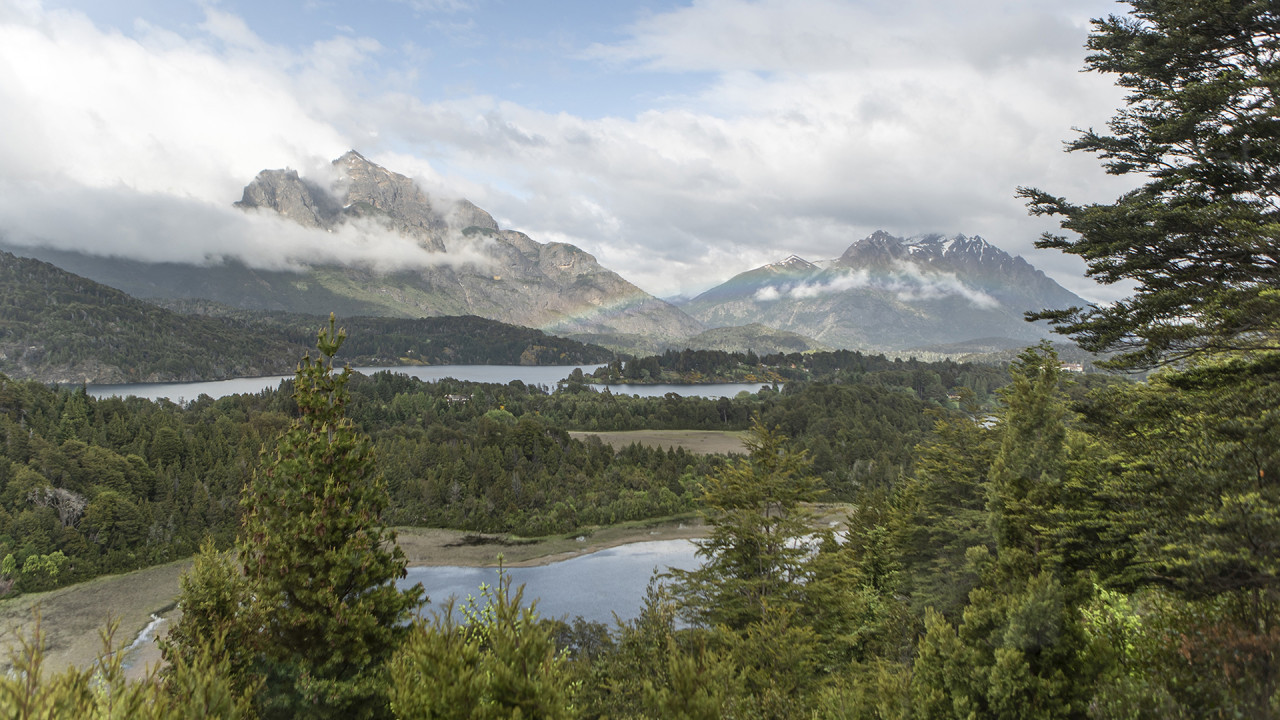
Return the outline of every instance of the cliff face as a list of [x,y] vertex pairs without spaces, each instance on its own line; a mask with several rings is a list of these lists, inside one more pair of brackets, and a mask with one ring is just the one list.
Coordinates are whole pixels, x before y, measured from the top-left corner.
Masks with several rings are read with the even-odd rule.
[[[272,210],[306,227],[330,230],[362,219],[414,240],[424,253],[440,256],[441,262],[398,272],[380,273],[358,268],[323,267],[312,270],[312,280],[332,293],[366,305],[377,314],[408,317],[470,314],[559,333],[634,333],[666,338],[686,337],[703,329],[700,324],[673,306],[650,295],[599,264],[592,255],[564,243],[540,243],[519,232],[502,229],[488,213],[466,200],[440,201],[425,193],[408,177],[389,171],[352,150],[333,162],[339,180],[327,189],[288,170],[263,170],[245,189],[238,207]],[[471,261],[459,262],[445,256],[467,250]]]
[[867,350],[895,350],[988,337],[1002,337],[1030,343],[1049,335],[1044,324],[1029,324],[1022,318],[1025,311],[1087,304],[1019,257],[1014,257],[979,237],[929,235],[905,239],[880,231],[852,244],[838,259],[817,265],[793,256],[783,261],[745,272],[687,302],[683,309],[712,328],[756,321],[777,329],[803,334],[832,347]]

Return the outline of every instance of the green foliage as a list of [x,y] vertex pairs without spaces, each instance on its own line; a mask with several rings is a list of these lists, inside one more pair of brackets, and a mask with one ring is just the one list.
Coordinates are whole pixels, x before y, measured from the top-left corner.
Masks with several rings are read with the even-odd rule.
[[978,579],[966,560],[966,554],[973,546],[994,549],[995,541],[988,521],[987,502],[988,475],[996,452],[997,431],[974,415],[947,415],[937,418],[932,439],[918,446],[914,474],[898,487],[889,522],[893,529],[903,568],[903,588],[911,598],[914,610],[922,617],[925,607],[931,607],[951,619],[956,619]]
[[[35,367],[35,376],[82,379],[105,374],[118,382],[209,379],[260,375],[283,371],[302,348],[265,333],[246,333],[244,329],[215,318],[181,315],[130,297],[122,292],[66,272],[49,264],[0,251],[0,347],[8,348],[7,359],[0,360],[0,371],[18,375]],[[78,417],[67,414],[66,433],[75,433]]]
[[1027,349],[1011,367],[1012,383],[1001,392],[1004,407],[999,420],[1000,447],[991,464],[988,495],[990,517],[997,546],[1001,552],[1015,549],[1028,554],[1043,567],[1042,556],[1052,553],[1051,516],[1060,498],[1066,460],[1066,409],[1061,389],[1058,357],[1046,344],[1037,349]]
[[219,552],[211,539],[207,539],[196,556],[192,568],[181,577],[177,606],[183,615],[160,642],[165,660],[172,667],[197,663],[212,641],[221,649],[228,669],[225,674],[236,688],[251,694],[257,690],[259,683],[254,672],[254,666],[264,639],[259,630],[265,622],[263,606],[255,601],[252,588],[231,552]]
[[1280,680],[1275,663],[1280,650],[1280,631],[1273,624],[1262,632],[1232,620],[1242,614],[1239,605],[1252,599],[1229,596],[1206,601],[1185,601],[1160,591],[1147,591],[1131,596],[1103,590],[1085,610],[1086,630],[1095,644],[1114,654],[1116,659],[1098,691],[1096,716],[1107,718],[1267,717],[1273,714],[1280,696]]
[[1085,718],[1099,666],[1093,660],[1068,594],[1052,574],[1046,573],[1030,578],[1022,592],[996,593],[982,587],[974,590],[958,629],[930,609],[925,617],[926,632],[919,645],[911,691],[915,715],[933,718],[991,717],[996,718]]
[[1088,263],[1088,274],[1105,283],[1136,282],[1134,296],[1109,306],[1037,313],[1091,351],[1122,350],[1111,362],[1119,367],[1145,367],[1207,351],[1277,348],[1276,326],[1280,318],[1280,245],[1276,241],[1280,225],[1280,140],[1275,77],[1280,70],[1280,19],[1271,3],[1249,0],[1130,0],[1131,14],[1093,21],[1088,69],[1116,75],[1118,84],[1130,90],[1125,106],[1110,122],[1110,135],[1087,131],[1069,145],[1069,150],[1095,153],[1104,161],[1107,173],[1142,177],[1146,183],[1109,205],[1076,205],[1038,190],[1022,189],[1034,214],[1062,215],[1062,226],[1080,237],[1046,235],[1037,245],[1078,255]]
[[13,671],[0,677],[0,716],[17,720],[53,720],[64,718],[91,720],[184,720],[191,718],[234,720],[254,717],[250,696],[233,688],[229,679],[231,670],[220,637],[201,647],[188,657],[176,658],[161,679],[151,672],[141,681],[132,682],[125,679],[124,654],[113,644],[114,624],[102,633],[103,649],[96,662],[88,669],[69,668],[54,674],[46,673],[43,636],[38,619],[33,637],[21,637],[11,652]]
[[1130,545],[1133,558],[1114,574],[1114,580],[1129,585],[1157,584],[1175,590],[1191,600],[1236,592],[1260,592],[1270,599],[1280,597],[1280,493],[1273,479],[1280,470],[1280,375],[1262,371],[1275,360],[1265,354],[1248,363],[1228,362],[1232,369],[1224,373],[1220,363],[1204,363],[1185,371],[1158,374],[1145,385],[1114,389],[1095,398],[1087,413],[1094,432],[1107,434],[1115,460],[1107,465],[1103,478],[1107,528],[1116,541]]
[[470,598],[462,610],[465,625],[455,622],[452,606],[429,622],[418,620],[391,662],[391,706],[397,718],[418,720],[528,718],[566,719],[576,717],[572,695],[572,678],[565,658],[556,651],[553,626],[540,621],[533,605],[522,607],[523,587],[512,593],[510,577],[502,573],[496,588],[483,587],[480,601]]
[[808,576],[809,537],[813,532],[812,513],[802,504],[817,499],[819,491],[816,479],[809,474],[804,455],[790,449],[781,433],[756,422],[745,444],[749,450],[748,459],[731,464],[708,480],[704,498],[706,520],[713,525],[708,538],[698,541],[698,555],[705,560],[699,570],[673,572],[677,596],[682,597],[691,619],[707,626],[723,625],[738,631],[765,620],[772,612],[791,611],[801,601],[803,580]]
[[264,623],[260,645],[268,673],[262,699],[265,715],[305,713],[313,717],[387,717],[385,663],[406,631],[405,622],[421,601],[421,587],[399,591],[393,581],[404,577],[406,560],[380,519],[389,501],[385,484],[372,462],[370,439],[357,431],[345,415],[350,369],[335,374],[331,361],[346,335],[330,326],[321,330],[317,344],[321,359],[303,359],[294,381],[294,398],[300,414],[278,441],[266,466],[255,477],[242,498],[246,518],[236,546],[256,604],[260,604]]

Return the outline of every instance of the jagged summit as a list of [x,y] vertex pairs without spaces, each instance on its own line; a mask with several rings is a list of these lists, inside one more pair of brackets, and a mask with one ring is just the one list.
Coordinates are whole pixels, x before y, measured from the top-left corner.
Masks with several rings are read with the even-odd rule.
[[[410,316],[468,314],[558,332],[602,332],[647,334],[664,338],[684,337],[701,331],[701,325],[671,305],[649,295],[598,263],[593,256],[569,244],[537,242],[520,232],[502,229],[490,214],[465,199],[443,200],[424,192],[411,178],[384,168],[352,149],[332,162],[339,179],[330,187],[322,187],[290,170],[264,170],[246,187],[239,207],[273,210],[303,225],[329,230],[353,221],[372,222],[417,241],[418,246],[442,259],[410,272],[379,275],[345,267],[341,284],[347,291],[374,298],[384,309],[379,313]],[[461,247],[464,261],[451,260]]]
[[812,270],[818,266],[794,254],[793,254],[780,261],[765,266],[766,268],[779,271]]
[[685,310],[711,327],[755,322],[813,337],[826,345],[856,349],[889,350],[988,336],[1000,336],[1033,342],[1047,334],[1046,328],[1024,322],[1023,311],[1079,305],[1084,302],[1023,260],[1008,253],[979,236],[931,234],[905,238],[880,230],[851,244],[842,255],[829,263],[811,263],[795,257],[745,272],[685,303]]
[[230,257],[206,264],[155,263],[50,250],[58,264],[140,298],[210,300],[237,308],[406,318],[471,315],[556,333],[635,335],[673,342],[702,332],[702,325],[669,303],[657,299],[601,265],[592,255],[567,243],[541,243],[518,231],[501,228],[490,214],[465,199],[437,197],[419,187],[413,179],[385,168],[353,149],[332,161],[331,170],[311,178],[290,168],[261,170],[244,188],[236,207],[257,214],[277,214],[305,228],[332,234],[320,246],[344,242],[363,243],[350,261],[292,256],[289,270],[255,268],[248,261]]

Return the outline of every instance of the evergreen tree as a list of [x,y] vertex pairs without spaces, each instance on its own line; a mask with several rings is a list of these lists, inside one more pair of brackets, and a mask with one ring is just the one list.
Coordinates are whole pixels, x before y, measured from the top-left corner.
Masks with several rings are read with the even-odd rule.
[[1025,350],[1010,367],[1012,383],[1001,391],[1004,407],[999,423],[1000,447],[991,465],[988,504],[991,522],[998,549],[1004,555],[1018,550],[1043,564],[1043,555],[1049,552],[1052,532],[1050,524],[1059,496],[1066,464],[1066,407],[1059,387],[1060,369],[1057,356],[1046,343],[1039,348]]
[[1118,84],[1130,90],[1125,106],[1110,122],[1110,134],[1086,131],[1068,149],[1098,154],[1110,174],[1145,177],[1145,184],[1109,205],[1077,205],[1039,190],[1021,189],[1033,213],[1062,216],[1062,226],[1080,237],[1045,235],[1036,245],[1078,255],[1088,263],[1088,274],[1105,283],[1136,282],[1134,296],[1108,306],[1035,313],[1032,317],[1049,319],[1087,350],[1125,352],[1110,361],[1118,366],[1148,366],[1206,351],[1280,348],[1280,176],[1280,82],[1280,13],[1270,0],[1128,0],[1132,13],[1094,21],[1087,69],[1116,75]]
[[391,662],[392,708],[400,720],[498,720],[504,718],[537,718],[547,720],[567,720],[578,716],[572,701],[572,676],[567,668],[567,658],[556,651],[553,625],[540,620],[534,606],[522,606],[523,586],[512,593],[510,577],[502,573],[495,589],[482,587],[482,603],[470,602],[462,609],[466,624],[457,624],[451,607],[431,622],[418,621]]
[[969,548],[980,546],[995,549],[987,511],[988,476],[997,447],[997,433],[974,414],[948,415],[936,420],[933,438],[917,447],[913,473],[897,490],[890,518],[904,571],[904,589],[910,597],[913,608],[922,617],[925,607],[931,607],[949,618],[957,618],[978,578],[968,568],[965,558]]
[[335,374],[331,360],[345,339],[345,331],[335,331],[333,318],[318,336],[319,359],[303,358],[294,380],[294,397],[300,414],[280,438],[265,467],[255,475],[242,500],[245,517],[237,548],[263,619],[261,644],[266,684],[262,694],[264,715],[350,718],[389,717],[387,661],[408,628],[406,621],[422,600],[421,587],[399,591],[394,581],[405,576],[406,560],[380,518],[388,503],[387,489],[371,458],[370,442],[345,415],[350,368]]
[[816,499],[819,494],[817,479],[809,474],[806,456],[787,447],[786,438],[777,430],[756,422],[744,442],[749,451],[749,460],[728,466],[708,479],[704,498],[706,519],[713,525],[709,538],[699,542],[698,555],[705,559],[701,568],[691,571],[673,571],[677,593],[691,618],[710,626],[723,625],[738,631],[763,620],[773,610],[793,609],[803,598],[803,582],[809,573],[810,539],[813,534],[812,513],[802,504]]

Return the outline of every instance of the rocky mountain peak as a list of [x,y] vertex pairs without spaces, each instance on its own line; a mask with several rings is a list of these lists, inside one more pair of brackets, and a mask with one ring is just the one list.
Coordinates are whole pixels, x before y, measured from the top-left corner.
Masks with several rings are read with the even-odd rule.
[[857,267],[870,265],[874,266],[892,264],[895,260],[905,257],[908,253],[908,248],[903,239],[882,230],[878,230],[870,235],[852,244],[837,260],[837,264],[849,267]]
[[372,223],[416,240],[419,246],[441,258],[409,273],[378,276],[347,267],[343,287],[358,286],[362,296],[375,298],[379,311],[399,315],[474,314],[511,323],[557,331],[649,334],[666,338],[686,337],[703,330],[699,323],[672,306],[653,297],[603,267],[589,254],[567,243],[539,243],[518,232],[502,229],[490,214],[465,199],[443,200],[426,192],[410,177],[388,170],[352,149],[332,162],[340,177],[331,188],[322,188],[291,170],[263,170],[245,190],[240,207],[272,209],[311,228],[331,229],[348,222]]
[[793,254],[780,261],[764,266],[770,270],[779,271],[810,271],[818,269],[816,265],[794,254]]
[[815,264],[793,258],[742,273],[684,304],[686,310],[709,326],[762,322],[772,327],[806,335],[831,346],[861,349],[901,349],[909,346],[909,338],[959,340],[987,336],[1004,336],[1032,342],[1046,333],[1044,326],[1025,323],[1023,311],[1074,306],[1084,302],[1018,257],[1014,257],[979,236],[929,234],[904,239],[881,230],[855,242],[833,263]]

